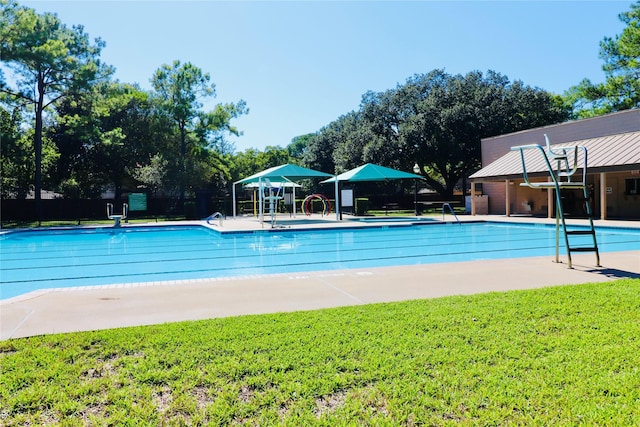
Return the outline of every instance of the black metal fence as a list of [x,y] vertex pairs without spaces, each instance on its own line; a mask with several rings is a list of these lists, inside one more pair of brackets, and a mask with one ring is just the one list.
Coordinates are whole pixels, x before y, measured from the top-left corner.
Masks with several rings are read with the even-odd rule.
[[[123,198],[120,202],[112,199],[41,199],[41,214],[39,219],[35,199],[6,199],[1,201],[0,208],[0,224],[37,222],[40,221],[64,221],[77,223],[107,219],[107,203],[113,204],[113,213],[122,213],[123,204],[128,202],[128,198]],[[215,197],[200,193],[197,197],[185,200],[183,206],[177,198],[147,198],[144,210],[129,210],[129,219],[143,218],[154,219],[200,219],[205,218],[215,212],[220,212],[224,215],[231,216],[233,211],[231,197]],[[413,210],[416,206],[414,197],[409,195],[383,196],[366,196],[366,209],[377,210],[399,209],[406,210]],[[443,199],[437,195],[419,195],[418,200],[418,207],[422,210]],[[237,203],[237,213],[242,214],[252,210],[253,202],[242,197]],[[451,200],[446,200],[452,204],[464,206],[464,198],[457,196]],[[296,203],[301,203],[303,199],[299,199]],[[314,207],[314,212],[321,208]],[[298,210],[302,209],[299,204]]]
[[[112,199],[41,199],[41,214],[38,215],[36,201],[32,199],[7,199],[1,201],[0,210],[0,220],[3,224],[16,222],[59,221],[91,221],[107,219],[107,203],[113,204],[113,213],[122,213],[124,203],[128,203],[127,199],[116,201]],[[196,219],[204,218],[214,212],[221,212],[225,214],[231,211],[231,200],[204,196],[185,200],[182,207],[179,199],[169,198],[149,198],[146,202],[145,210],[129,210],[129,218],[173,218]]]

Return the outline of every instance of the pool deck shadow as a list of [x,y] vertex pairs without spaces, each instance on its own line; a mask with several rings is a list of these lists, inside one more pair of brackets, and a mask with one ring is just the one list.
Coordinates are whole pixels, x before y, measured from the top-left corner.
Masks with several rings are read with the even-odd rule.
[[115,285],[87,288],[75,288],[41,291],[0,301],[0,336],[2,340],[48,334],[95,330],[244,315],[319,309],[333,307],[472,294],[594,282],[605,282],[627,277],[640,278],[640,250],[600,254],[602,267],[594,267],[595,260],[593,254],[577,254],[573,260],[574,268],[570,270],[564,262],[556,263],[549,257],[525,258],[328,271],[216,279],[187,280],[183,281]]

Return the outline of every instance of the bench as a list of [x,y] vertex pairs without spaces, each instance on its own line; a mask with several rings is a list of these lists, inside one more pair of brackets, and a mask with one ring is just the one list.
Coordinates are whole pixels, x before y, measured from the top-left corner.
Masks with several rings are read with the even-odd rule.
[[382,206],[383,210],[385,211],[385,215],[388,215],[389,211],[396,211],[400,210],[400,207],[398,203],[387,203]]

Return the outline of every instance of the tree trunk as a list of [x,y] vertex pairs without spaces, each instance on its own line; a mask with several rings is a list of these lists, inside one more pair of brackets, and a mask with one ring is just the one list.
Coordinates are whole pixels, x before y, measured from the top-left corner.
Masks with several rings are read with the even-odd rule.
[[35,107],[35,129],[34,140],[35,162],[35,203],[36,217],[39,225],[41,225],[42,219],[42,203],[41,199],[42,185],[42,148],[43,110],[45,86],[43,81],[44,77],[39,74],[37,83],[38,97]]

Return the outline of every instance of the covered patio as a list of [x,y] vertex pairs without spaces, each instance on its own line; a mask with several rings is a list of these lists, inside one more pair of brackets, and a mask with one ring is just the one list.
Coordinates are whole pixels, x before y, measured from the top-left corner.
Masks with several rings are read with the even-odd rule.
[[[611,216],[618,218],[632,218],[639,219],[640,203],[640,132],[630,132],[555,144],[550,146],[585,146],[588,154],[587,179],[590,189],[592,210],[597,218],[607,219]],[[535,189],[519,186],[524,182],[522,164],[519,152],[510,151],[470,176],[471,184],[471,215],[482,214],[526,215],[554,217],[554,206],[555,194],[553,189]],[[542,157],[536,153],[532,153],[527,159],[527,173],[532,182],[540,182],[549,181],[549,173]],[[490,194],[486,211],[478,212],[482,194]],[[569,204],[573,203],[571,193],[567,192],[565,199]],[[575,204],[581,203],[576,196]]]

